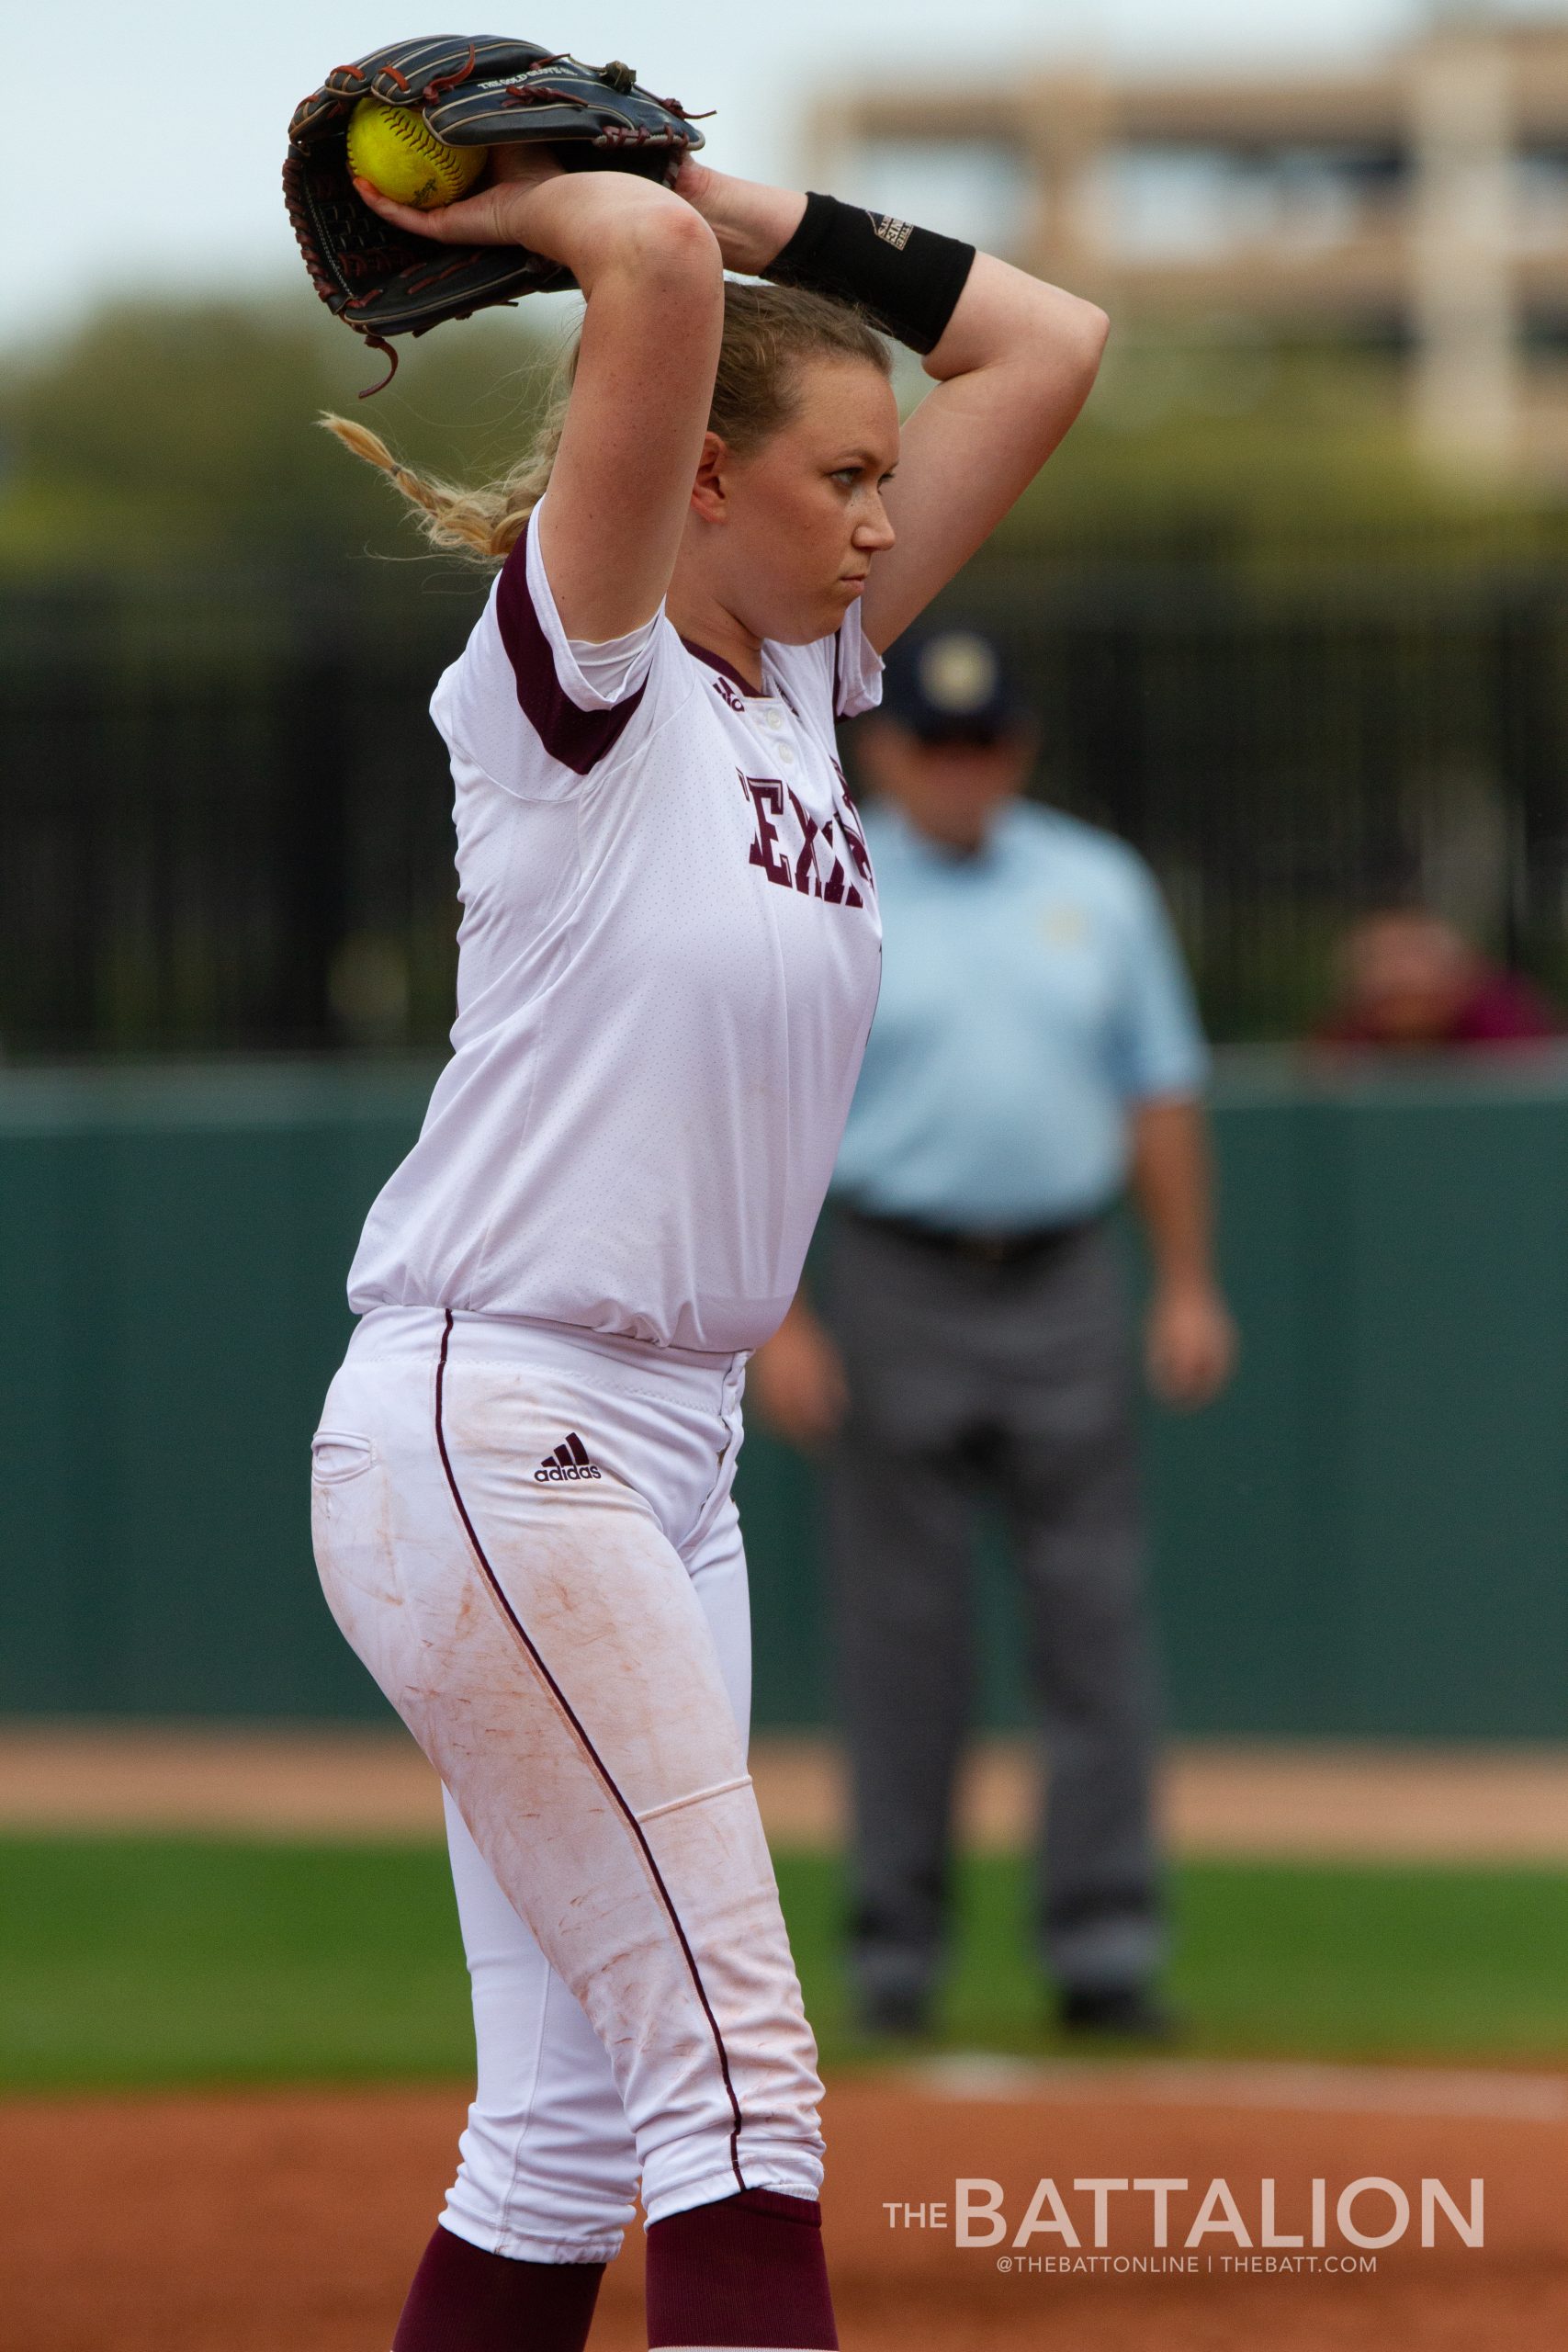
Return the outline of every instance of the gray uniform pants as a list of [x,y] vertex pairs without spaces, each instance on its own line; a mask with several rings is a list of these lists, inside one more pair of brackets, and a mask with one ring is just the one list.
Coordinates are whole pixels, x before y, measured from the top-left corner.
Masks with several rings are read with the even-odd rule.
[[1164,1938],[1151,1799],[1156,1726],[1156,1684],[1145,1598],[1128,1318],[1115,1243],[1104,1224],[1091,1224],[1021,1266],[989,1266],[840,1216],[821,1306],[845,1358],[852,1403],[829,1476],[829,1549],[841,1703],[853,1789],[853,1972],[863,1996],[924,1995],[941,1966],[954,1776],[971,1708],[970,1574],[974,1506],[988,1495],[1008,1521],[1050,1775],[1037,1862],[1040,1957],[1061,1986],[1094,1990],[1145,1984],[1162,1962]]

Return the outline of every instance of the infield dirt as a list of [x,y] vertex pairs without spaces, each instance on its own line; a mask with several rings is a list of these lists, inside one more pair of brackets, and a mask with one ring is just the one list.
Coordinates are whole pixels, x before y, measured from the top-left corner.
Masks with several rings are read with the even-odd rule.
[[[185,1832],[333,1839],[441,1838],[439,1783],[413,1743],[400,1729],[0,1721],[0,1829]],[[1181,1854],[1468,1861],[1489,1867],[1568,1862],[1568,1745],[1438,1747],[1418,1745],[1208,1741],[1173,1744],[1165,1761],[1164,1804],[1172,1849]],[[846,1766],[834,1742],[812,1736],[762,1733],[750,1742],[750,1769],[771,1843],[819,1848],[841,1843],[847,1813]],[[1030,1841],[1036,1801],[1036,1761],[1029,1741],[1011,1737],[976,1741],[962,1775],[957,1806],[959,1842],[975,1849],[1018,1850]]]
[[[1324,2074],[1280,2079],[1281,2104],[1271,2107],[1269,2071],[1215,2078],[1143,2069],[1094,2081],[1020,2077],[996,2097],[884,2076],[836,2081],[826,2110],[831,2159],[824,2208],[845,2352],[1279,2352],[1556,2351],[1568,2337],[1568,2083],[1555,2077]],[[16,2100],[0,2107],[0,2340],[17,2352],[386,2352],[403,2286],[440,2201],[464,2105],[461,2088]],[[1275,2181],[1279,2231],[1303,2231],[1314,2177],[1327,2181],[1328,2254],[1373,2260],[1339,2237],[1332,2216],[1341,2189],[1367,2175],[1401,2184],[1418,2217],[1369,2273],[1243,2276],[1220,2266],[1241,2252],[1232,2235],[1206,2235],[1197,2272],[1058,2274],[998,2267],[1010,2246],[960,2248],[950,2223],[958,2177],[999,2182],[1011,2233],[1043,2176],[1055,2179],[1090,2253],[1092,2200],[1074,2180],[1166,2177],[1192,2184],[1170,2201],[1172,2251],[1180,2247],[1212,2179],[1224,2178],[1255,2239],[1262,2179]],[[642,2346],[639,2231],[605,2279],[591,2352],[636,2352]],[[1419,2244],[1419,2184],[1437,2177],[1465,2209],[1473,2177],[1484,2180],[1484,2245],[1466,2247],[1439,2215],[1435,2246]],[[1154,2257],[1151,2197],[1113,2197],[1108,2255]],[[886,2210],[947,2204],[949,2227],[921,2230]],[[1353,2211],[1366,2233],[1386,2227],[1387,2196],[1374,2191]],[[1059,2256],[1063,2240],[1045,2235],[1027,2251]]]

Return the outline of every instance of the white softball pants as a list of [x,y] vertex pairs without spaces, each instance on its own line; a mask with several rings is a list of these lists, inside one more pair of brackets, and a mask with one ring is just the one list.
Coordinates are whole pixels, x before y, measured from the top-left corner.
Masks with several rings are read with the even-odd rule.
[[312,1521],[322,1587],[341,1629],[424,1749],[445,1784],[452,1867],[473,1993],[479,2082],[443,2223],[480,2248],[534,2261],[605,2261],[618,2250],[639,2183],[648,2221],[758,2187],[815,2199],[823,2176],[816,2060],[745,1758],[750,1656],[745,1566],[730,1484],[740,1436],[741,1362],[494,1317],[385,1307],[363,1317],[330,1391],[312,1451]]

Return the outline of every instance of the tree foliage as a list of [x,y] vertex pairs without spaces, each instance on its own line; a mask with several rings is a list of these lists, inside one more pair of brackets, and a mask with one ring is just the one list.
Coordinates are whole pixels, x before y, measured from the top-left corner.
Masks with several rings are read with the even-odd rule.
[[466,479],[510,464],[531,428],[551,364],[570,326],[556,305],[548,322],[505,311],[457,323],[423,343],[404,345],[397,379],[371,403],[357,398],[384,365],[304,293],[257,306],[203,300],[127,303],[98,312],[71,335],[0,373],[0,563],[14,571],[155,567],[176,561],[314,561],[367,548],[378,553],[408,552],[415,543],[386,486],[352,460],[314,422],[324,409],[363,414],[410,461]]
[[1422,459],[1412,435],[1407,368],[1397,356],[1335,344],[1269,345],[1231,321],[1207,334],[1114,334],[1102,377],[1070,439],[995,536],[996,550],[1076,561],[1159,560],[1272,570],[1375,562],[1461,565],[1568,555],[1568,512],[1559,487],[1520,475],[1493,479],[1439,471]]
[[[262,302],[128,300],[91,317],[72,334],[0,368],[0,569],[38,572],[155,569],[183,562],[272,565],[412,552],[420,545],[387,489],[315,427],[325,408],[364,416],[411,462],[459,480],[482,478],[516,459],[576,316],[576,304],[535,300],[516,310],[489,312],[400,347],[401,366],[390,388],[363,405],[357,396],[383,365],[303,290]],[[1205,335],[1120,332],[1084,419],[992,541],[994,551],[1057,562],[1178,561],[1292,568],[1319,560],[1453,561],[1568,556],[1568,514],[1561,495],[1527,483],[1464,484],[1423,469],[1412,448],[1401,363],[1340,347],[1270,347],[1233,322]],[[911,364],[899,380],[918,397],[927,386]]]

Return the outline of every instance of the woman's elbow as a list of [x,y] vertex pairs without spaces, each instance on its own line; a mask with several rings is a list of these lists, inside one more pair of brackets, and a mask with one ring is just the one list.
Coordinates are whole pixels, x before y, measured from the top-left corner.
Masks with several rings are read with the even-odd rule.
[[1074,383],[1085,396],[1098,373],[1111,328],[1110,317],[1098,304],[1020,272],[1014,281],[1019,304],[1013,316],[1012,357],[1022,361],[1037,382]]
[[1043,406],[1054,418],[1066,403],[1075,414],[1089,395],[1099,373],[1111,323],[1106,312],[1093,303],[1074,297],[1057,298],[1042,319],[1034,350],[1034,377]]
[[590,296],[612,285],[635,291],[637,297],[690,316],[722,301],[723,265],[717,239],[706,221],[688,203],[666,191],[641,184],[641,198],[615,220],[614,235],[604,240],[592,272],[579,271],[579,282]]
[[1091,301],[1070,296],[1067,314],[1056,320],[1054,339],[1057,349],[1068,353],[1077,369],[1091,383],[1099,370],[1111,330],[1111,321],[1108,313]]
[[667,206],[653,207],[637,218],[619,257],[643,275],[700,286],[723,280],[723,261],[716,235],[703,217],[678,197]]

